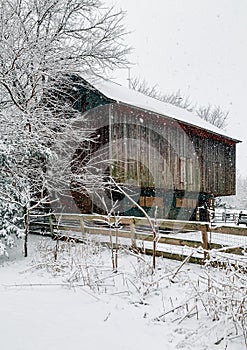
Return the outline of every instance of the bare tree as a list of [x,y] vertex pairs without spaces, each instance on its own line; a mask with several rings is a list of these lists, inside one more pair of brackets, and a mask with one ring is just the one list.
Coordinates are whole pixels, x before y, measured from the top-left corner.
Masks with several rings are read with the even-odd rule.
[[142,80],[139,78],[133,77],[135,78],[130,79],[130,84],[131,88],[149,96],[164,102],[168,103],[195,113],[201,118],[218,127],[219,128],[224,129],[227,125],[227,120],[229,113],[224,111],[220,106],[213,106],[209,104],[207,107],[193,105],[189,98],[181,94],[180,89],[175,93],[165,94],[161,93],[156,85],[152,87],[150,87],[146,80]]
[[160,92],[158,89],[157,85],[153,86],[150,86],[146,80],[144,79],[141,80],[139,77],[134,77],[129,79],[131,89],[136,90],[144,94],[153,98],[160,99],[162,97]]
[[113,8],[104,9],[99,0],[7,0],[0,3],[0,25],[1,29],[0,48],[0,71],[1,103],[8,101],[15,105],[21,112],[25,113],[36,104],[44,92],[50,89],[61,76],[78,73],[82,74],[105,75],[108,69],[125,66],[127,62],[126,56],[128,50],[123,42],[125,31],[122,23],[123,17],[123,12],[117,12]]
[[196,110],[197,115],[201,118],[218,127],[219,128],[224,129],[227,125],[227,120],[229,113],[222,110],[220,106],[213,106],[209,104],[207,107],[198,107]]
[[[125,31],[123,23],[124,14],[121,10],[117,11],[113,8],[107,8],[98,0],[7,0],[0,2],[0,133],[2,141],[0,145],[0,160],[2,164],[0,175],[0,200],[2,208],[14,208],[19,211],[18,215],[11,216],[8,210],[8,218],[13,224],[13,217],[19,216],[27,240],[29,215],[34,200],[45,201],[46,195],[43,190],[50,186],[57,186],[53,181],[48,182],[47,177],[53,180],[53,174],[49,175],[45,164],[50,160],[58,159],[60,149],[70,152],[68,138],[63,136],[70,134],[70,139],[80,142],[89,136],[84,131],[75,128],[73,121],[77,118],[82,118],[82,112],[74,106],[78,93],[79,84],[76,80],[76,76],[104,77],[113,69],[117,67],[125,67],[128,63],[127,55],[130,49],[124,45]],[[66,169],[72,165],[63,163],[64,169],[60,168],[60,182],[70,181]],[[2,218],[5,223],[0,234],[5,240],[9,240],[6,217]]]
[[174,93],[169,93],[165,94],[159,91],[159,90],[157,85],[153,86],[154,87],[149,86],[148,82],[144,79],[143,80],[138,77],[134,77],[130,79],[130,87],[134,90],[136,90],[146,95],[159,100],[163,102],[169,103],[175,105],[175,106],[183,108],[189,111],[192,111],[193,109],[192,103],[188,97],[182,95],[180,90]]

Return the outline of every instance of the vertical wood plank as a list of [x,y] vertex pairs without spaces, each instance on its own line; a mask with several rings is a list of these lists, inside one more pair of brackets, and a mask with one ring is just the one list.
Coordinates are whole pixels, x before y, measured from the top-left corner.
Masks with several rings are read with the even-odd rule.
[[85,227],[83,217],[80,216],[80,220],[79,218],[80,222],[80,225],[83,239],[84,237],[85,239]]
[[131,244],[133,248],[136,248],[136,234],[135,227],[135,223],[133,218],[131,218],[130,221],[130,228],[131,240]]
[[201,225],[201,230],[202,240],[204,252],[204,259],[208,259],[209,255],[208,253],[209,247],[207,231],[208,231],[208,226],[206,223],[205,225]]

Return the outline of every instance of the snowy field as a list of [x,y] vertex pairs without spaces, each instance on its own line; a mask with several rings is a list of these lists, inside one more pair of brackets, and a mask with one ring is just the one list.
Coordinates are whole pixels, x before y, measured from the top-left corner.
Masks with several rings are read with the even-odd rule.
[[242,350],[246,348],[244,337],[246,330],[246,293],[247,277],[239,269],[228,267],[225,271],[207,266],[194,265],[158,258],[156,271],[152,275],[151,258],[120,249],[118,253],[118,270],[113,272],[111,250],[88,238],[88,245],[59,242],[59,246],[49,238],[30,236],[28,258],[23,258],[21,252],[22,246],[19,240],[17,249],[10,251],[9,259],[0,256],[1,281],[0,286],[1,308],[0,340],[1,349],[16,350],[66,350],[70,349],[145,350],[157,349],[230,350]]

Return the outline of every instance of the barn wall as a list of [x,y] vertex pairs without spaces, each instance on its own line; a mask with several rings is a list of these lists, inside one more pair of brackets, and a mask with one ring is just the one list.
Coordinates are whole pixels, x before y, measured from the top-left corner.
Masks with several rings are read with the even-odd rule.
[[[236,144],[223,138],[191,126],[186,126],[169,118],[119,103],[113,103],[95,90],[88,90],[86,86],[80,86],[77,105],[83,104],[79,101],[84,101],[86,108],[89,112],[88,117],[88,126],[94,130],[101,129],[104,135],[97,142],[109,142],[106,129],[108,129],[111,147],[109,156],[116,159],[114,174],[118,176],[119,181],[125,182],[134,176],[139,186],[150,187],[154,186],[168,190],[181,190],[191,192],[211,193],[217,196],[234,195],[236,190],[235,186],[236,178],[235,170]],[[128,142],[124,143],[125,138]]]
[[132,177],[136,180],[138,185],[142,187],[152,187],[161,188],[168,191],[173,189],[194,192],[199,192],[200,164],[193,144],[191,140],[178,123],[153,113],[145,112],[132,108],[121,105],[113,105],[111,112],[112,116],[111,131],[111,151],[114,159],[116,159],[116,167],[114,175],[118,175],[119,182],[125,182]]
[[232,142],[227,142],[219,138],[213,138],[208,134],[202,133],[199,135],[192,135],[191,138],[195,146],[196,153],[198,154],[200,165],[201,183],[200,192],[211,193],[215,196],[235,195],[235,185],[236,181],[235,176],[236,176],[235,172],[236,144]]
[[[140,185],[151,187],[154,179],[156,187],[168,190],[174,189],[189,192],[199,192],[212,194],[215,196],[222,196],[235,194],[235,167],[236,147],[235,143],[205,132],[199,132],[195,133],[194,130],[183,128],[180,124],[169,119],[149,112],[144,112],[134,108],[130,108],[120,105],[113,105],[111,110],[112,116],[111,134],[113,147],[112,151],[116,159],[121,158],[125,159],[119,180],[126,181],[133,172],[133,163],[129,162],[131,158],[139,161],[135,165],[135,173]],[[127,144],[122,141],[124,139],[128,140]],[[121,141],[117,142],[119,138]],[[150,177],[150,170],[152,174]]]
[[[93,130],[94,141],[81,148],[83,157],[92,162],[99,163],[103,166],[102,170],[105,174],[112,175],[118,182],[126,185],[126,187],[138,194],[136,200],[150,215],[154,215],[155,207],[158,206],[158,216],[174,219],[195,219],[195,208],[208,201],[212,195],[217,196],[235,194],[235,143],[227,141],[220,137],[185,125],[163,116],[119,103],[110,104],[91,109],[87,115],[89,129]],[[102,208],[97,207],[97,200],[87,198],[87,212],[91,206],[93,212],[102,212]],[[122,208],[122,214],[142,216],[140,211],[132,206],[130,211]],[[79,197],[78,202],[83,212],[83,199]]]

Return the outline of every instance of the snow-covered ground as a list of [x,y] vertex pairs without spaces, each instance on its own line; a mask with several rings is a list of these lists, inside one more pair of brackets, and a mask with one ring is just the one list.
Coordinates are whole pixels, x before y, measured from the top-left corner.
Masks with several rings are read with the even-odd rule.
[[110,249],[89,238],[87,245],[59,242],[58,246],[49,238],[30,236],[28,258],[23,258],[21,251],[21,241],[15,250],[10,251],[9,259],[0,257],[1,280],[0,285],[1,310],[0,335],[1,349],[16,350],[32,350],[105,349],[110,350],[163,349],[224,350],[242,350],[246,348],[242,334],[246,328],[242,310],[246,311],[244,297],[246,293],[246,276],[240,275],[240,271],[229,268],[225,272],[215,268],[195,265],[158,258],[156,271],[152,275],[151,258],[120,249],[118,253],[118,269],[113,273],[112,266],[112,255]]

